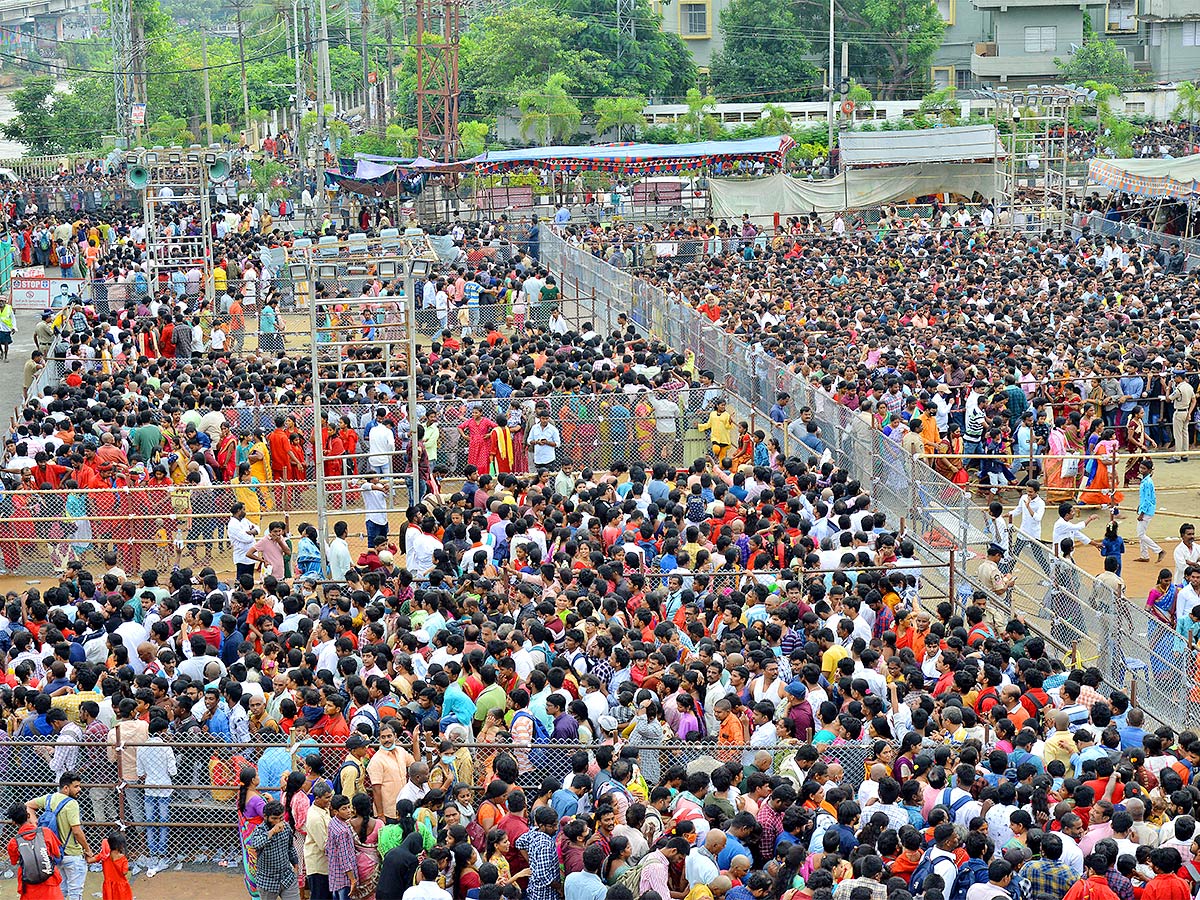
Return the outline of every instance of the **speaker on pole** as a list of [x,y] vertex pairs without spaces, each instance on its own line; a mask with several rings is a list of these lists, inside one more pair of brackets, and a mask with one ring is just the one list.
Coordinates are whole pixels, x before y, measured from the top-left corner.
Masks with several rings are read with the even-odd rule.
[[140,191],[145,190],[148,185],[150,178],[150,172],[146,167],[140,164],[136,164],[127,169],[127,182],[130,187]]

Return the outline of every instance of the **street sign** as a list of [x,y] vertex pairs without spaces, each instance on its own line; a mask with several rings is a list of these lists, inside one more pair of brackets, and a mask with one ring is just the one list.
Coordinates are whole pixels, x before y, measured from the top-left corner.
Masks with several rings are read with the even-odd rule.
[[135,126],[144,126],[146,115],[146,104],[136,103],[131,106],[131,124]]

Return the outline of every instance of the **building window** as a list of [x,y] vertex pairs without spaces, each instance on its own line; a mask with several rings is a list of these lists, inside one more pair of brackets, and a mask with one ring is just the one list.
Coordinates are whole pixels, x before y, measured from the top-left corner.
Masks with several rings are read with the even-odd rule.
[[1125,102],[1125,112],[1127,115],[1138,114],[1138,115],[1145,114],[1146,110],[1146,106],[1145,102]]
[[1106,25],[1106,31],[1110,33],[1119,32],[1136,32],[1138,28],[1137,16],[1137,0],[1109,0],[1107,8]]
[[956,0],[937,0],[938,11],[942,19],[947,25],[955,25]]
[[1162,45],[1163,27],[1161,23],[1151,23],[1149,27],[1149,42],[1151,46],[1157,47]]
[[971,89],[971,72],[969,68],[956,68],[955,71],[956,90],[962,91]]
[[1025,26],[1024,31],[1025,53],[1048,53],[1057,51],[1057,26]]
[[1182,45],[1185,47],[1193,47],[1198,46],[1197,38],[1198,26],[1198,22],[1186,22],[1182,23]]
[[955,71],[953,67],[932,67],[931,72],[932,90],[942,90],[951,87],[955,85],[954,76]]
[[708,22],[708,3],[681,3],[680,8],[680,22],[681,26],[680,33],[682,37],[701,38],[710,37]]

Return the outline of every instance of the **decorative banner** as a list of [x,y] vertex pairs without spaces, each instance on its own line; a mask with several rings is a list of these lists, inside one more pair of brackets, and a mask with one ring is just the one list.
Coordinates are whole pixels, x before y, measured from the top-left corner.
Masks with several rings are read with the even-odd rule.
[[35,279],[45,277],[45,266],[38,265],[14,270],[12,274],[14,278],[25,279]]
[[144,126],[146,117],[146,104],[136,103],[131,106],[131,124],[135,126]]

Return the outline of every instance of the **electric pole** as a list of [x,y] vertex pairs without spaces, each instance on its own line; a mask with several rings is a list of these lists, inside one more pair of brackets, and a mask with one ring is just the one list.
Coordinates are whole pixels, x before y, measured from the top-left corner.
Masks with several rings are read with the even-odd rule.
[[326,0],[319,0],[319,12],[320,16],[318,50],[317,95],[317,124],[314,185],[316,210],[317,217],[322,220],[326,210],[326,194],[324,180],[326,121],[326,108],[330,87],[328,17]]
[[110,10],[110,37],[113,43],[113,66],[116,134],[128,145],[132,136],[131,117],[134,89],[132,72],[134,55],[132,51],[132,15],[131,0],[113,0]]
[[205,101],[205,117],[207,132],[207,143],[213,143],[213,131],[212,110],[207,51],[207,27],[201,27],[200,31],[202,56],[204,97]]
[[369,5],[368,0],[361,0],[360,35],[360,48],[362,68],[362,76],[364,107],[364,129],[370,129],[372,122],[372,87],[369,81],[369,75],[370,65],[367,53],[367,34],[369,22]]
[[247,132],[247,140],[251,145],[255,143],[251,124],[244,46],[243,22],[242,17],[243,10],[249,8],[250,0],[228,0],[227,6],[235,11],[238,43],[243,107],[245,127]]

